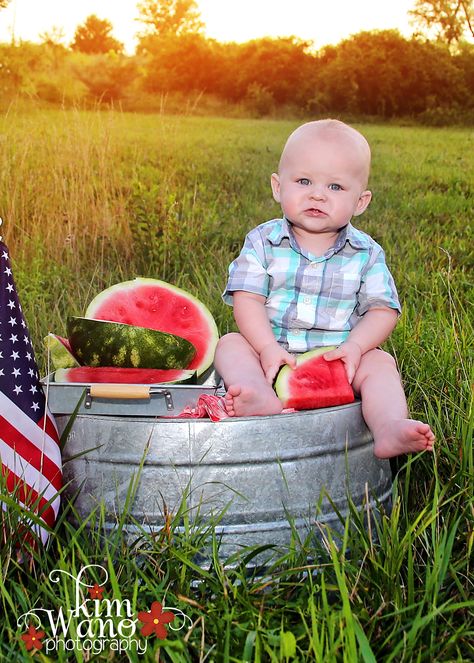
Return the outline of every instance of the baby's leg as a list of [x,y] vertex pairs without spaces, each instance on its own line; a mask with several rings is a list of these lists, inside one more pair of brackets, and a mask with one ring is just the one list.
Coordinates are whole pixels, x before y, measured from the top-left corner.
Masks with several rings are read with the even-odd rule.
[[374,454],[380,458],[387,458],[406,453],[420,452],[425,450],[432,451],[434,436],[428,424],[408,418],[407,404],[400,378],[394,359],[387,353],[381,350],[374,349],[363,355],[352,385],[355,392],[361,395],[363,416],[374,437]]
[[222,377],[227,390],[225,397],[225,408],[230,416],[243,416],[279,414],[282,410],[282,405],[271,386],[266,379],[257,354],[243,336],[237,333],[230,333],[220,339],[216,351],[214,362],[216,370]]

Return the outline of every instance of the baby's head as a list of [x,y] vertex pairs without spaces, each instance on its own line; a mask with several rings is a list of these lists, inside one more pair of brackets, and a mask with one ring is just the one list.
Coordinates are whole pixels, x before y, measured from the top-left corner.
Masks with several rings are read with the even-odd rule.
[[279,202],[286,218],[292,223],[294,228],[300,227],[310,233],[330,232],[337,231],[347,225],[352,217],[360,215],[367,207],[371,199],[371,192],[366,189],[369,175],[370,163],[370,149],[366,140],[359,132],[340,121],[328,119],[311,122],[302,125],[291,134],[284,147],[279,164],[278,172],[272,174],[271,181],[274,199]]
[[288,166],[292,166],[295,162],[300,164],[307,154],[312,154],[323,146],[329,146],[332,153],[343,163],[343,167],[348,170],[360,180],[362,190],[367,187],[370,169],[371,153],[369,145],[363,135],[353,128],[340,121],[331,119],[325,119],[306,123],[297,128],[289,137],[284,147],[279,164],[279,174]]

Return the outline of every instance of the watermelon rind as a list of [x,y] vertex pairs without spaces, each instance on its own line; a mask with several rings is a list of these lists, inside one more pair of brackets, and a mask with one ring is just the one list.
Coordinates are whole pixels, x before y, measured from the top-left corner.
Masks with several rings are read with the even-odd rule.
[[[188,367],[196,371],[198,376],[202,375],[212,364],[219,335],[216,323],[209,309],[198,299],[185,290],[161,280],[149,278],[138,277],[132,280],[119,283],[109,287],[97,295],[90,303],[85,314],[86,318],[102,319],[148,327],[187,338],[185,331],[179,327],[177,318],[166,320],[168,328],[163,327],[163,320],[160,320],[160,309],[156,310],[156,323],[143,324],[142,312],[133,307],[133,292],[145,286],[155,287],[166,290],[171,298],[185,298],[189,304],[191,309],[199,313],[199,322],[203,321],[204,327],[199,339],[204,345],[204,351],[199,349]],[[113,301],[114,297],[123,302],[123,307],[113,315],[108,314],[106,318],[100,313],[101,309]],[[195,333],[195,329],[191,327],[190,331]],[[193,340],[191,336],[189,340],[192,344]]]
[[115,366],[125,368],[153,368],[158,369],[187,368],[195,353],[195,348],[189,341],[174,335],[147,328],[120,323],[79,317],[68,318],[67,326],[69,342],[74,353],[82,364],[88,366]]
[[189,382],[193,382],[195,377],[195,371],[184,369],[144,369],[109,367],[93,367],[81,366],[72,368],[58,369],[53,373],[52,381],[56,383],[99,384],[173,384]]
[[69,342],[65,339],[50,332],[43,340],[44,344],[49,355],[54,369],[71,368],[80,366],[80,365],[76,358],[68,349],[66,345]]
[[[274,389],[281,401],[285,402],[290,398],[289,385],[289,378],[293,370],[290,366],[285,364],[280,370],[274,383]],[[296,363],[297,367],[302,365],[306,362],[309,361],[315,357],[320,356],[337,348],[334,346],[329,346],[314,349],[296,356]]]

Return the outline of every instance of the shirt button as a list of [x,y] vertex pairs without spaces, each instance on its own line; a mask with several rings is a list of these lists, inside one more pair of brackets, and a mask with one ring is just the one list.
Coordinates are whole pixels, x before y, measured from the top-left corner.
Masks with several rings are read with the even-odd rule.
[[306,297],[303,298],[303,303],[306,304],[310,304],[311,302],[311,298],[306,296]]
[[316,269],[317,267],[317,263],[311,263],[310,267],[313,269]]
[[301,332],[297,329],[295,330],[294,331],[294,335],[299,335],[300,333]]

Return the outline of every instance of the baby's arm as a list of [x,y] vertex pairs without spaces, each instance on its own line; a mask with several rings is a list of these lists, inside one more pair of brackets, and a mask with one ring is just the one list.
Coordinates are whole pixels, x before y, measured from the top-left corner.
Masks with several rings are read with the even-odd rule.
[[244,291],[234,291],[233,298],[234,317],[240,332],[253,348],[258,355],[267,381],[271,384],[280,366],[286,363],[293,367],[297,366],[295,357],[279,346],[275,339],[265,308],[265,297]]
[[389,336],[396,325],[398,316],[397,310],[387,307],[380,308],[376,307],[368,310],[357,324],[351,331],[346,341],[335,350],[327,353],[323,356],[329,361],[339,358],[345,363],[348,379],[351,384],[356,371],[359,365],[362,355],[368,351],[375,348],[384,342]]

